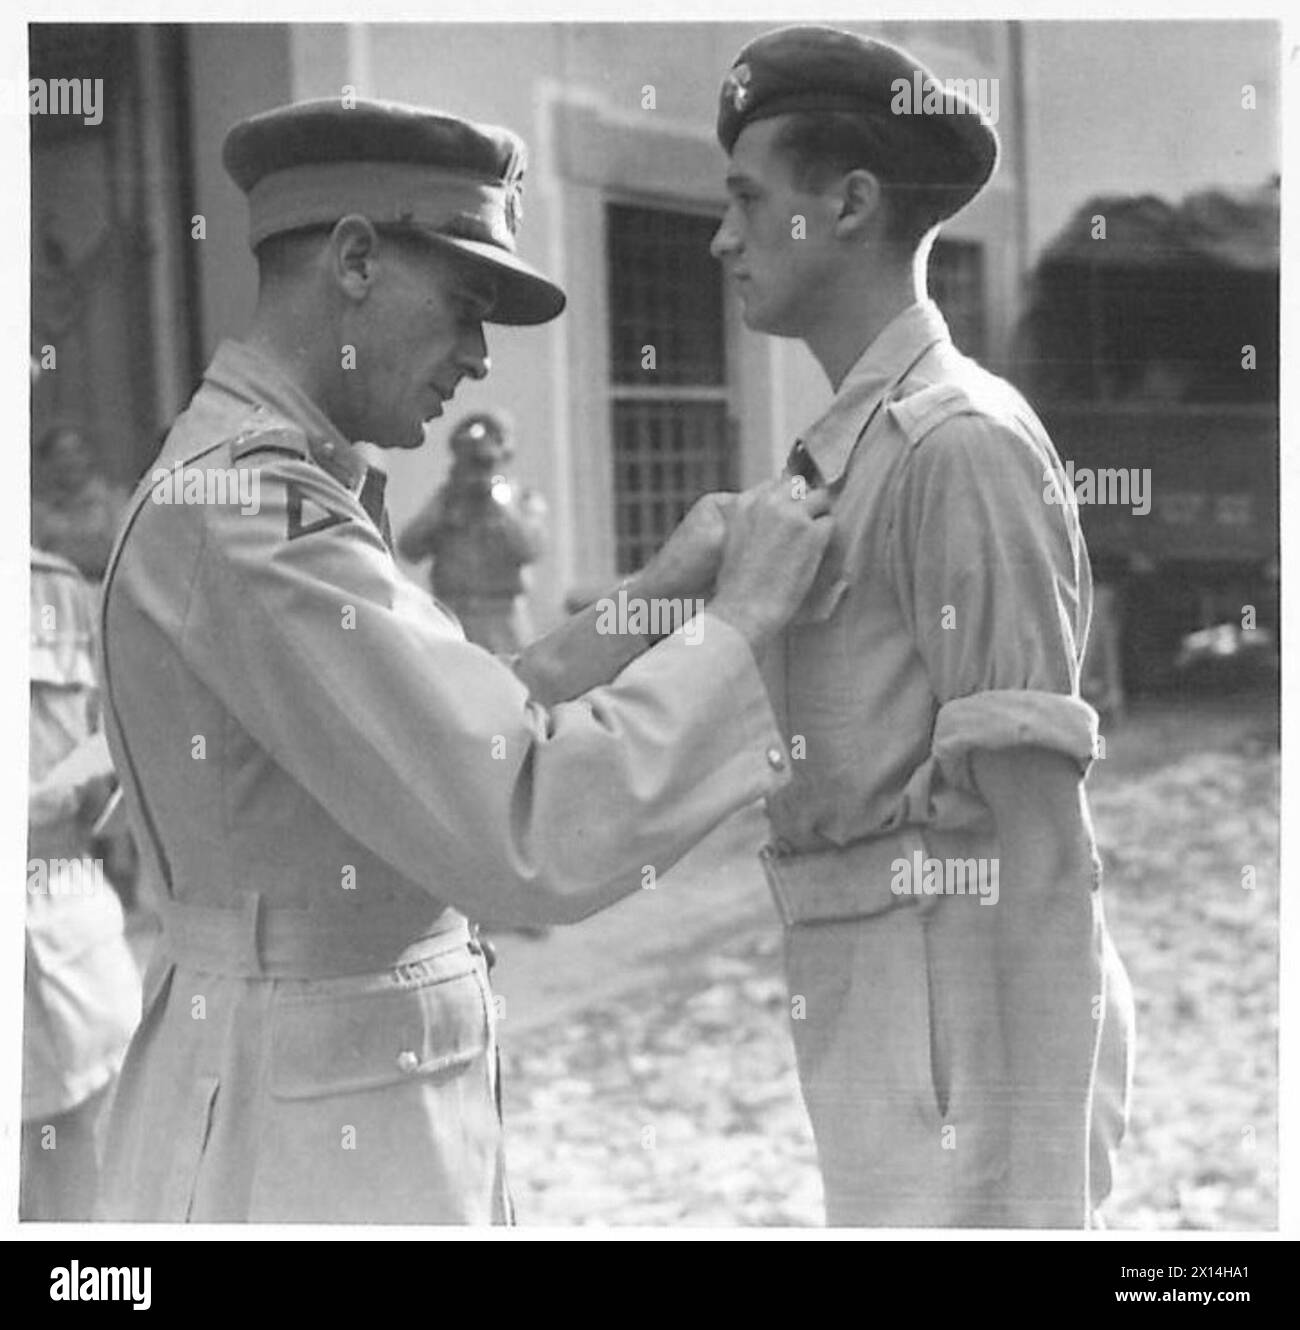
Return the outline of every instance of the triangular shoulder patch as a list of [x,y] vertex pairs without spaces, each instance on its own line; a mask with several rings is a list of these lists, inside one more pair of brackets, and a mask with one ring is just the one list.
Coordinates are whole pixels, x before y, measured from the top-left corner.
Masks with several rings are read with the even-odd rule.
[[289,540],[323,531],[350,520],[348,515],[335,511],[308,494],[298,482],[290,479],[285,481],[287,498],[287,536]]

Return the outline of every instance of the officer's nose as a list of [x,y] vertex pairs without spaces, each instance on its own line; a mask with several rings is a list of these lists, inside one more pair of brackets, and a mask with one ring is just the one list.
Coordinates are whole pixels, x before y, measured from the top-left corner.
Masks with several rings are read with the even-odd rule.
[[487,349],[485,335],[482,323],[475,322],[467,328],[458,345],[457,363],[467,377],[477,380],[485,378],[490,370],[491,364]]

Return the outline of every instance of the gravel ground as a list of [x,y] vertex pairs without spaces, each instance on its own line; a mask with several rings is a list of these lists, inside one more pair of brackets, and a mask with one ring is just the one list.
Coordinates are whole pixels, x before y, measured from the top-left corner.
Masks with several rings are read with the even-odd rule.
[[[1208,712],[1158,705],[1118,728],[1090,783],[1094,813],[1107,865],[1107,910],[1138,995],[1139,1042],[1133,1119],[1105,1219],[1113,1229],[1258,1229],[1276,1226],[1277,910],[1278,768],[1275,710],[1266,702]],[[525,1225],[804,1226],[821,1224],[821,1191],[788,1038],[778,929],[771,914],[742,922],[721,944],[703,940],[629,991],[537,1027],[503,1034],[509,1158],[519,1221]],[[1253,890],[1242,886],[1247,864],[1257,871]]]

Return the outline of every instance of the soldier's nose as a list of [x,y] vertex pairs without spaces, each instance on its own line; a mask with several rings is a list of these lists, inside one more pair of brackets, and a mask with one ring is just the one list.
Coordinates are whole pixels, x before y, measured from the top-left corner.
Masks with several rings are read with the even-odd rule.
[[710,252],[713,258],[720,260],[736,250],[736,237],[734,231],[729,228],[728,222],[724,219],[720,224],[710,243]]

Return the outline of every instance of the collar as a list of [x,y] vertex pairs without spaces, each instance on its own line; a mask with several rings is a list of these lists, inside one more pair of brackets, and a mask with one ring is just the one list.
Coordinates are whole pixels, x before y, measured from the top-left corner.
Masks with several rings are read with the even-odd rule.
[[244,343],[228,339],[222,341],[204,376],[207,382],[251,404],[259,411],[273,412],[301,430],[305,434],[312,459],[323,469],[350,489],[355,489],[367,472],[367,464],[355,447],[339,431],[311,398],[263,356]]
[[857,442],[886,393],[899,382],[934,343],[950,340],[947,325],[937,305],[928,299],[913,304],[896,316],[875,338],[847,374],[828,409],[803,436],[802,443],[826,486],[833,485],[841,476]]

